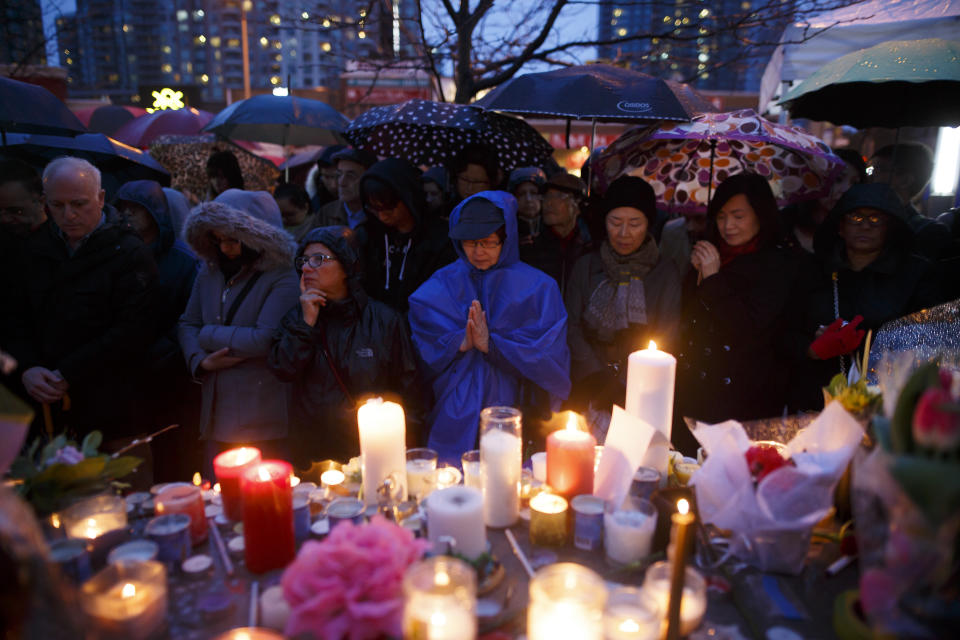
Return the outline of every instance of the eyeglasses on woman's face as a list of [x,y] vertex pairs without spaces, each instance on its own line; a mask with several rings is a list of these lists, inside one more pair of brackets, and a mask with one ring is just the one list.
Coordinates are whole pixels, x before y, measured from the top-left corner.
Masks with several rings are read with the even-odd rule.
[[295,263],[297,269],[302,270],[308,265],[313,269],[318,269],[326,262],[330,262],[338,260],[335,256],[321,253],[316,253],[314,254],[301,256],[296,258]]
[[462,241],[462,246],[466,249],[476,250],[478,247],[489,250],[499,247],[503,244],[499,239],[495,240],[487,239],[483,239],[479,240],[466,240]]

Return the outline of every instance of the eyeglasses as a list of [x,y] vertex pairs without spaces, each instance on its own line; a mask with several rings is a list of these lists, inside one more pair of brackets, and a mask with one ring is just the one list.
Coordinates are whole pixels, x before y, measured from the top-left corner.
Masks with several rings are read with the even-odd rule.
[[863,225],[865,223],[874,228],[882,226],[885,220],[883,214],[872,214],[866,215],[855,213],[847,213],[845,216],[846,221],[851,224],[859,226]]
[[500,240],[490,240],[485,239],[481,240],[468,240],[462,241],[462,246],[466,249],[472,249],[481,248],[489,250],[499,247],[503,244]]
[[308,255],[297,257],[295,261],[295,265],[298,270],[303,270],[306,265],[308,265],[313,269],[317,269],[321,267],[324,262],[336,261],[337,257],[330,255],[317,253],[317,254]]

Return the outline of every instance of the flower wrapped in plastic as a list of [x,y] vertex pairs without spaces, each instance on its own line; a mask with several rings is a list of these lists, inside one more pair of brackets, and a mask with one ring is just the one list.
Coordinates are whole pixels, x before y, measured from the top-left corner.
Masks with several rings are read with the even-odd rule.
[[833,503],[833,491],[863,437],[863,427],[838,403],[830,403],[817,418],[783,446],[765,445],[755,446],[740,423],[732,421],[711,425],[699,423],[693,433],[707,454],[704,464],[689,481],[694,487],[700,516],[704,522],[730,532],[730,553],[762,571],[799,573],[803,567],[814,525],[830,513]]
[[296,558],[283,574],[282,581],[284,596],[291,610],[284,634],[293,637],[303,634],[317,638],[361,640],[386,636],[400,637],[402,630],[402,581],[406,569],[423,555],[430,543],[415,538],[412,533],[378,515],[362,526],[343,521],[321,542],[309,541],[304,544]]
[[960,559],[957,554],[960,547],[960,372],[927,361],[905,379],[888,416],[875,418],[873,426],[879,446],[867,456],[858,456],[854,470],[853,502],[861,565],[860,604],[871,625],[885,632],[909,637],[946,637],[954,634],[960,622]]

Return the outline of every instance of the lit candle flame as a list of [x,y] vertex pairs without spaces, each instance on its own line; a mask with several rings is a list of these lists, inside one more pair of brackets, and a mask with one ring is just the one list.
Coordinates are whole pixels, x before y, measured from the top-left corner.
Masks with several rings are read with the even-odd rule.
[[87,520],[87,527],[85,533],[85,537],[92,539],[97,537],[100,532],[95,519],[91,518]]
[[221,486],[219,482],[216,482],[213,487],[213,491],[218,494],[221,493]]
[[344,482],[345,476],[341,470],[331,469],[321,473],[321,484],[327,486],[333,486],[338,485]]
[[435,582],[436,586],[448,586],[450,583],[450,577],[448,573],[444,570],[440,570],[435,576]]
[[53,513],[50,517],[50,523],[53,528],[60,528],[61,524],[58,513]]
[[640,629],[640,625],[634,620],[628,618],[622,622],[619,626],[619,630],[625,633],[639,633]]
[[572,411],[568,411],[568,418],[566,428],[569,431],[574,431],[578,430],[578,425],[577,414]]
[[124,599],[128,599],[134,597],[136,594],[136,588],[134,584],[130,583],[126,583],[122,588],[121,593],[121,597]]
[[193,475],[192,482],[195,486],[200,486],[202,482],[202,478],[200,473],[196,471]]
[[677,508],[678,512],[682,515],[686,515],[689,511],[689,502],[685,499],[680,499],[677,504]]
[[651,350],[657,350],[657,346],[655,342],[656,341],[650,340],[649,342],[648,349]]
[[430,625],[432,629],[445,628],[447,625],[447,616],[442,612],[433,612],[430,617]]
[[295,476],[291,476],[291,487],[295,487],[299,485],[301,481],[299,477]]
[[261,481],[271,481],[271,476],[267,467],[263,466],[258,466],[258,476]]

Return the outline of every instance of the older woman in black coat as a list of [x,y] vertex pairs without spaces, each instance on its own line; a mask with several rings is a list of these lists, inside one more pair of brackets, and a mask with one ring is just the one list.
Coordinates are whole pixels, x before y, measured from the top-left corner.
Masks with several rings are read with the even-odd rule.
[[678,360],[678,416],[686,416],[707,422],[716,422],[728,419],[754,419],[780,414],[784,405],[785,381],[783,367],[774,353],[774,347],[783,325],[786,306],[795,272],[792,259],[778,244],[781,232],[779,214],[775,199],[767,181],[757,174],[745,173],[727,178],[717,189],[708,207],[708,239],[695,243],[691,253],[691,271],[684,293],[684,323]]

